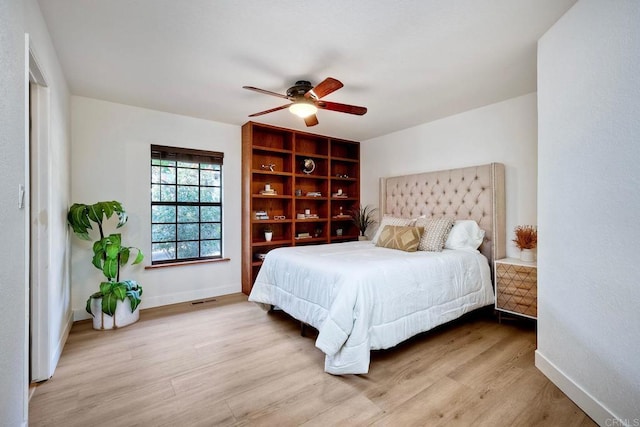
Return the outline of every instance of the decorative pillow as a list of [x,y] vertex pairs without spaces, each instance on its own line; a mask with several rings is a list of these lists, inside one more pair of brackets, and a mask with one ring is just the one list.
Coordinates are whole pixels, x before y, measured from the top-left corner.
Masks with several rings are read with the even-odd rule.
[[447,217],[429,219],[425,218],[418,218],[414,224],[418,227],[424,227],[424,231],[418,249],[422,251],[434,251],[438,252],[442,251],[446,240],[450,231],[456,219]]
[[415,220],[416,219],[408,218],[394,217],[390,215],[385,214],[382,219],[378,228],[372,240],[372,244],[377,244],[378,239],[381,233],[385,226],[389,225],[400,226],[412,226]]
[[392,249],[396,249],[408,252],[415,252],[418,248],[422,234],[424,230],[423,227],[401,226],[386,225],[380,234],[376,246]]
[[477,250],[483,242],[485,234],[485,231],[480,228],[476,221],[472,220],[457,220],[455,223],[448,236],[444,246],[446,249],[467,250]]

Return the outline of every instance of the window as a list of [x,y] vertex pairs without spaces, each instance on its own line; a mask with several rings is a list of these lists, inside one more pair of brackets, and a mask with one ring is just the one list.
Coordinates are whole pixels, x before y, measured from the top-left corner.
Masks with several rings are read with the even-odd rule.
[[172,263],[197,260],[222,258],[222,175],[223,153],[151,145],[151,208],[152,264]]

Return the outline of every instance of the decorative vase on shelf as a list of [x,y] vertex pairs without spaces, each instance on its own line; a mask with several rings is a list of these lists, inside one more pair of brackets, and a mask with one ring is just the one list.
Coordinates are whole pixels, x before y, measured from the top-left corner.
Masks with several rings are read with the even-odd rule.
[[272,240],[273,232],[271,231],[267,231],[263,234],[265,235],[265,239],[266,241],[270,241]]
[[529,262],[533,262],[534,260],[534,253],[533,249],[522,249],[520,254],[520,258],[522,261]]

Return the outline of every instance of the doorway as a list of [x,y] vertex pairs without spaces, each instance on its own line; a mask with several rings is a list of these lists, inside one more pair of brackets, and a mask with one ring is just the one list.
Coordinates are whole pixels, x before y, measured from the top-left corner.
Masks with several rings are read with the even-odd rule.
[[49,88],[32,50],[29,48],[29,103],[28,107],[29,117],[29,173],[29,198],[28,203],[29,213],[29,349],[29,383],[37,382],[49,379],[52,374],[51,361],[51,348],[48,327],[49,310],[48,303],[48,292],[49,250],[50,246],[47,214],[50,210],[48,178],[49,172]]

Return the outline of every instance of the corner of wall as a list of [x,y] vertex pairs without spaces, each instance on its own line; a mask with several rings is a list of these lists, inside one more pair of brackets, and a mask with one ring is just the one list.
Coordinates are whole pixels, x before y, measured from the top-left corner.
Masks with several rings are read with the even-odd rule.
[[623,424],[613,424],[613,420],[619,421],[619,419],[600,402],[594,397],[581,387],[548,359],[544,356],[540,350],[535,350],[535,366],[591,418],[599,425],[613,426]]

